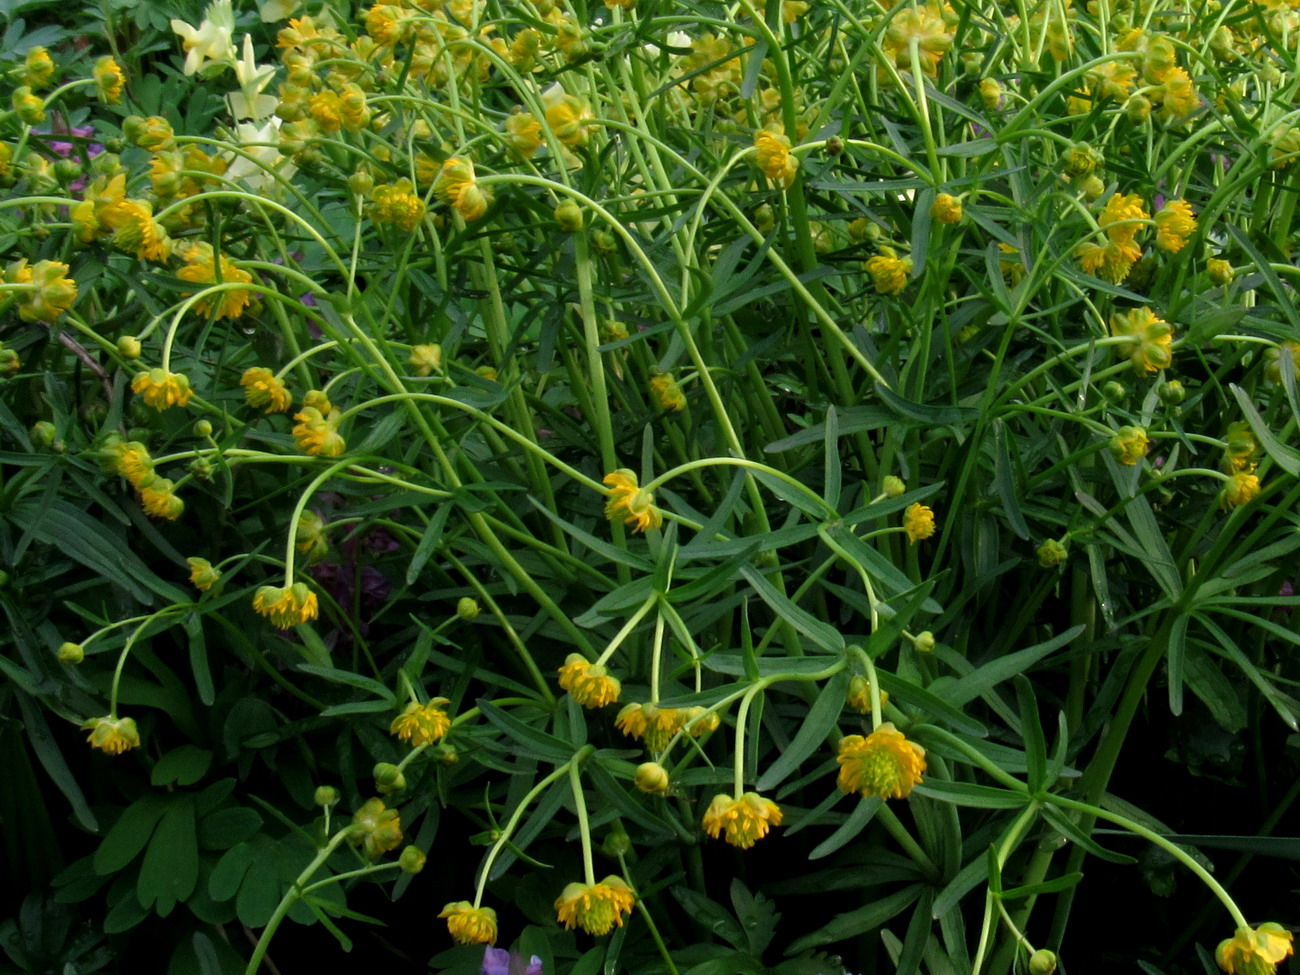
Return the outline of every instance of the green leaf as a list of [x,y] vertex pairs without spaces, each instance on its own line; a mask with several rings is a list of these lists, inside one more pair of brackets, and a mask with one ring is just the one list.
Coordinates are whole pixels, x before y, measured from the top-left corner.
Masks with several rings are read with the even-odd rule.
[[838,447],[838,415],[833,405],[827,408],[825,427],[823,478],[825,499],[832,509],[838,509],[842,483],[842,464]]
[[971,783],[925,778],[922,783],[913,788],[912,793],[955,805],[979,808],[1023,808],[1032,801],[1029,794]]
[[856,937],[878,928],[904,910],[919,898],[924,888],[921,884],[914,884],[888,895],[854,911],[838,915],[829,923],[821,928],[792,942],[786,949],[786,955],[796,954],[806,949]]
[[178,902],[184,902],[193,892],[197,882],[199,862],[194,807],[191,797],[185,796],[170,802],[153,836],[142,863],[136,889],[141,906],[153,908],[160,917],[167,917]]
[[217,863],[208,881],[208,893],[215,901],[222,902],[234,899],[238,893],[248,870],[257,855],[253,846],[246,842],[240,842],[228,850]]
[[1170,712],[1176,716],[1181,715],[1183,710],[1183,691],[1187,643],[1186,636],[1190,617],[1184,613],[1180,613],[1172,622],[1166,653],[1166,660],[1168,675],[1168,696]]
[[1104,848],[1084,833],[1066,814],[1051,806],[1044,806],[1042,810],[1043,816],[1052,827],[1067,839],[1084,849],[1088,853],[1109,862],[1128,865],[1137,863],[1136,859]]
[[[78,823],[89,831],[98,833],[99,827],[97,819],[87,803],[78,781],[68,765],[43,713],[33,699],[18,693],[15,697],[19,707],[27,740],[40,763],[60,791],[68,800]],[[0,655],[0,664],[10,663]]]
[[809,860],[820,859],[837,851],[855,838],[871,821],[879,810],[884,801],[877,797],[861,798],[855,802],[854,808],[848,819],[837,828],[830,836],[815,847],[809,854]]
[[524,749],[524,753],[545,761],[566,762],[573,758],[574,750],[572,744],[529,725],[484,699],[479,699],[476,704],[486,719]]
[[1086,628],[1081,624],[1070,628],[1044,642],[994,660],[934,692],[950,704],[959,707],[979,696],[992,687],[1018,674],[1025,673],[1040,660],[1074,640]]
[[151,794],[143,796],[126,809],[105,837],[94,855],[95,871],[100,874],[116,873],[132,861],[148,844],[160,819],[168,808],[168,802],[161,796]]
[[213,759],[212,752],[190,745],[184,745],[170,751],[157,761],[149,775],[153,786],[165,786],[175,784],[185,786],[198,782],[207,772]]
[[732,903],[739,921],[745,933],[748,951],[756,957],[760,957],[771,941],[781,916],[776,910],[774,904],[760,892],[756,894],[750,892],[741,879],[733,878],[730,890]]
[[1225,676],[1217,663],[1198,647],[1189,646],[1186,653],[1184,676],[1188,687],[1207,706],[1218,725],[1229,733],[1236,734],[1247,726],[1248,714],[1237,687]]
[[1013,679],[1019,705],[1021,720],[1021,731],[1027,759],[1027,782],[1030,793],[1036,793],[1044,789],[1046,776],[1046,744],[1040,721],[1033,685],[1022,675],[1018,674]]
[[992,424],[993,446],[995,453],[994,485],[1010,527],[1022,539],[1029,539],[1031,534],[1020,507],[1016,483],[1013,475],[1005,424],[1000,419]]
[[889,693],[891,697],[921,711],[931,723],[943,724],[977,738],[985,738],[988,734],[988,728],[978,720],[969,716],[934,693],[877,667],[877,675],[883,690]]
[[452,505],[441,505],[434,513],[425,529],[408,565],[405,580],[408,586],[414,585],[428,560],[439,548],[448,519],[452,510]]
[[216,811],[200,819],[198,825],[198,842],[201,849],[211,851],[231,849],[257,833],[263,823],[262,818],[254,809],[236,806]]
[[746,934],[739,922],[719,903],[685,886],[675,885],[670,889],[673,895],[697,923],[738,950],[743,950],[748,942]]
[[752,566],[742,566],[740,572],[774,612],[822,649],[833,652],[843,651],[845,645],[842,635],[833,627],[816,619],[812,615],[796,606],[788,597],[781,593]]
[[368,692],[386,702],[391,707],[395,707],[396,696],[392,690],[384,684],[372,678],[350,672],[329,667],[306,664],[299,664],[297,669],[303,672],[318,676],[335,683],[345,684]]
[[909,401],[882,384],[877,383],[875,387],[877,394],[886,405],[902,416],[933,426],[972,426],[979,418],[979,410],[967,407],[925,405]]
[[792,741],[782,749],[776,761],[772,763],[759,779],[755,787],[759,792],[773,789],[792,773],[817,749],[824,746],[831,731],[836,725],[843,710],[850,677],[848,670],[842,670],[827,682],[809,709]]
[[1032,896],[1057,893],[1073,888],[1082,880],[1083,876],[1082,872],[1072,872],[1053,879],[1033,884],[1003,890],[1000,895],[1003,900],[1012,900]]
[[[1234,383],[1229,386],[1237,401],[1244,417],[1251,428],[1260,446],[1268,456],[1284,470],[1294,477],[1300,476],[1300,453],[1278,441],[1253,405],[1248,394]],[[1290,309],[1291,302],[1283,302]],[[1295,314],[1292,310],[1291,313],[1294,321]]]

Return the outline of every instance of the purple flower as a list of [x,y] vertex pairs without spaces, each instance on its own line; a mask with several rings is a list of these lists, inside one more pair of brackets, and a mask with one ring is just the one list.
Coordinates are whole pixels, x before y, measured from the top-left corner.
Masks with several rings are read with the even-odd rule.
[[482,970],[482,975],[542,975],[542,960],[534,954],[525,966],[521,955],[515,952],[489,947],[485,951]]

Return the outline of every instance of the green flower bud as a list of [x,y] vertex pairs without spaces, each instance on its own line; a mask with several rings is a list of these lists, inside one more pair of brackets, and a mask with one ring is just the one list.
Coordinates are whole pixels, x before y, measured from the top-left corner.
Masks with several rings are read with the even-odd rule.
[[563,231],[573,233],[581,230],[584,224],[584,219],[582,211],[579,206],[574,200],[567,198],[556,207],[553,216]]
[[936,645],[936,641],[932,632],[927,630],[915,636],[913,640],[913,644],[916,650],[925,653],[932,653]]
[[883,480],[882,485],[883,493],[890,497],[897,497],[906,492],[906,483],[900,478],[893,475],[888,475]]
[[337,789],[331,786],[320,786],[315,790],[314,797],[314,803],[319,806],[326,808],[333,806],[339,801],[339,795]]
[[630,836],[620,827],[616,827],[605,837],[600,849],[602,854],[610,858],[617,858],[620,854],[624,855],[631,850]]
[[1186,399],[1187,393],[1180,381],[1176,380],[1170,380],[1161,384],[1157,389],[1157,393],[1162,403],[1169,405],[1179,405]]
[[476,619],[480,614],[480,607],[476,600],[470,597],[463,597],[457,602],[456,614],[463,621],[470,622]]
[[41,420],[34,424],[30,431],[30,436],[33,443],[39,447],[48,448],[53,445],[57,436],[57,430],[53,422]]
[[403,850],[399,858],[400,868],[405,872],[411,874],[419,874],[424,867],[426,860],[426,854],[416,846],[408,845]]
[[120,336],[117,342],[117,350],[122,357],[129,360],[134,360],[140,358],[142,351],[141,341],[133,335]]
[[357,196],[368,198],[375,185],[374,177],[365,169],[359,169],[350,176],[348,180],[349,189]]
[[646,762],[637,767],[634,780],[637,788],[643,792],[653,794],[665,792],[669,786],[669,773],[663,766],[655,762]]
[[377,789],[383,796],[401,792],[406,789],[406,781],[403,773],[396,765],[389,763],[379,763],[372,769]]
[[1051,975],[1055,972],[1057,965],[1056,955],[1052,951],[1045,949],[1039,949],[1033,953],[1028,964],[1031,975]]
[[194,433],[196,437],[203,438],[211,437],[213,430],[211,422],[205,419],[200,419],[194,425]]
[[1036,553],[1039,566],[1045,569],[1051,569],[1065,562],[1068,556],[1067,548],[1062,542],[1054,539],[1048,539],[1039,546]]
[[81,663],[84,658],[84,651],[81,644],[70,642],[65,642],[57,649],[57,659],[62,663],[69,665],[76,665]]
[[1124,401],[1128,395],[1128,390],[1125,385],[1115,380],[1111,380],[1104,384],[1102,388],[1102,395],[1108,401],[1114,403],[1119,403]]

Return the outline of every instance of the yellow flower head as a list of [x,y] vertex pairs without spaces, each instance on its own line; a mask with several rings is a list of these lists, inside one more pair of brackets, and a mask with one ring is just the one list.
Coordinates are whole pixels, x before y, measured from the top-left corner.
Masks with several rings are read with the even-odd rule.
[[564,664],[559,670],[559,684],[575,701],[588,708],[600,708],[617,701],[621,692],[621,682],[609,674],[604,666],[590,663],[580,654],[575,652],[568,655]]
[[373,859],[384,853],[392,850],[401,844],[403,838],[399,810],[386,808],[384,802],[378,798],[371,798],[354,814],[353,823],[358,829],[350,834],[349,841],[355,846],[361,846],[368,858]]
[[606,517],[611,520],[622,517],[625,524],[633,525],[633,532],[643,532],[649,528],[658,529],[662,522],[662,514],[654,504],[654,494],[640,489],[637,476],[629,469],[620,469],[604,476],[603,483],[608,486],[608,499],[605,509]]
[[926,768],[925,751],[920,745],[910,741],[889,722],[885,722],[868,736],[850,735],[841,740],[838,747],[837,761],[840,766],[837,783],[844,793],[859,792],[865,797],[906,798],[914,786],[920,783]]
[[318,596],[304,583],[296,583],[288,587],[280,588],[269,586],[260,587],[254,597],[254,608],[260,614],[267,617],[279,628],[286,629],[316,618],[319,613]]
[[610,875],[597,884],[569,883],[554,903],[558,919],[567,929],[581,928],[592,935],[598,936],[606,934],[615,926],[623,927],[624,915],[629,914],[636,901],[636,896],[630,887],[619,877]]
[[703,827],[710,836],[716,839],[725,830],[726,842],[742,849],[748,849],[769,832],[770,828],[781,824],[784,815],[777,804],[751,791],[736,799],[721,793],[715,796],[703,817]]
[[149,516],[175,521],[184,511],[184,501],[174,494],[175,486],[171,480],[165,478],[153,477],[139,489],[142,507]]
[[[247,284],[253,281],[251,273],[235,266],[223,255],[216,255],[211,246],[205,243],[197,243],[187,246],[181,255],[187,265],[177,271],[177,278],[196,284],[213,285]],[[218,318],[239,318],[249,306],[257,307],[257,296],[252,290],[236,287],[219,291],[196,302],[194,306],[199,315],[212,313]]]
[[375,186],[371,193],[370,217],[377,224],[392,223],[406,233],[414,232],[425,216],[426,208],[423,199],[414,192],[414,187],[409,179],[403,178],[392,184],[382,184]]
[[1166,203],[1154,217],[1157,228],[1156,246],[1171,253],[1177,253],[1186,245],[1190,236],[1198,228],[1192,207],[1185,200],[1174,200]]
[[174,406],[185,407],[193,395],[188,380],[183,374],[170,373],[160,368],[156,368],[137,374],[132,381],[132,391],[141,396],[148,405],[160,411]]
[[963,204],[959,198],[946,193],[942,193],[937,195],[929,210],[932,218],[942,223],[951,224],[959,223],[963,216]]
[[1106,233],[1110,241],[1117,244],[1131,243],[1142,228],[1142,224],[1138,222],[1149,218],[1143,202],[1137,194],[1126,195],[1115,193],[1108,200],[1105,208],[1098,218],[1098,224]]
[[312,96],[307,103],[307,112],[320,127],[322,131],[329,133],[336,133],[340,131],[343,125],[341,102],[338,95],[332,91],[322,91]]
[[755,135],[755,157],[758,168],[770,179],[788,188],[793,184],[799,165],[799,160],[790,153],[791,141],[783,133],[760,129]]
[[243,373],[240,382],[245,392],[245,397],[249,405],[263,410],[267,413],[285,412],[292,406],[292,397],[282,380],[277,377],[268,369],[261,367],[251,367]]
[[881,246],[879,255],[872,257],[865,262],[864,268],[872,277],[877,293],[891,295],[900,293],[907,285],[909,276],[912,270],[913,263],[910,257],[899,258],[893,248],[886,246]]
[[299,449],[308,454],[317,456],[334,457],[341,455],[346,448],[346,442],[337,429],[342,418],[342,413],[337,409],[330,409],[326,415],[321,410],[312,406],[305,406],[293,418],[299,422],[291,431],[297,442]]
[[424,704],[409,703],[400,715],[393,720],[390,726],[390,733],[401,740],[410,742],[413,747],[431,744],[444,737],[451,727],[451,721],[441,706],[450,702],[447,698],[437,697]]
[[[648,748],[654,751],[661,751],[691,716],[681,709],[660,707],[653,703],[632,703],[621,709],[615,721],[616,727],[626,735],[638,739],[644,739]],[[697,722],[697,727],[703,722]]]
[[24,63],[24,82],[33,88],[41,88],[49,84],[55,73],[56,67],[49,55],[48,49],[42,46],[33,46],[28,50]]
[[668,374],[662,374],[653,375],[649,381],[649,390],[660,408],[666,411],[679,412],[684,409],[686,402],[685,397],[674,377]]
[[315,564],[322,560],[329,550],[329,544],[326,535],[326,524],[324,519],[314,511],[304,509],[295,527],[295,543],[299,552],[306,556],[311,564]]
[[115,59],[110,56],[100,57],[93,69],[93,76],[98,97],[106,104],[117,104],[121,98],[125,82],[124,74]]
[[153,461],[145,445],[139,442],[132,441],[117,446],[111,449],[111,456],[115,471],[125,478],[137,489],[153,477]]
[[1128,466],[1133,466],[1148,453],[1150,441],[1144,429],[1131,426],[1123,426],[1112,437],[1109,442],[1109,446],[1112,453],[1121,464]]
[[930,507],[917,503],[913,503],[905,510],[903,518],[903,526],[911,544],[929,538],[935,533],[935,519],[933,511]]
[[1134,265],[1142,256],[1142,248],[1132,241],[1119,242],[1109,241],[1104,244],[1090,242],[1079,245],[1075,252],[1083,269],[1104,279],[1117,284],[1125,280]]
[[435,372],[441,373],[443,359],[441,346],[437,344],[421,344],[412,347],[410,357],[407,361],[416,376],[427,377]]
[[542,93],[542,101],[545,106],[545,119],[554,136],[564,145],[571,148],[586,144],[589,138],[588,125],[594,118],[586,101],[576,96],[568,94],[556,84]]
[[1161,103],[1160,118],[1165,124],[1175,124],[1183,121],[1200,107],[1200,99],[1194,83],[1186,71],[1177,67],[1170,70],[1159,90],[1152,95],[1158,97]]
[[196,557],[191,557],[187,559],[190,568],[190,581],[197,589],[203,592],[209,591],[221,577],[222,573],[211,564],[207,559]]
[[1238,421],[1229,425],[1225,435],[1224,466],[1229,472],[1254,470],[1255,460],[1259,452],[1258,443],[1249,424],[1244,421]]
[[456,209],[467,222],[481,218],[486,212],[490,203],[490,197],[477,183],[472,161],[453,157],[446,160],[433,184],[433,192],[439,199]]
[[447,903],[438,916],[447,920],[448,930],[457,943],[464,945],[473,944],[482,944],[495,945],[498,934],[497,913],[491,908],[475,907],[468,901]]
[[1257,496],[1260,490],[1260,480],[1255,474],[1242,471],[1233,474],[1218,495],[1218,502],[1221,508],[1226,511],[1238,506],[1247,504]]
[[[873,711],[871,695],[871,683],[867,678],[861,675],[854,675],[851,680],[846,699],[846,703],[857,712],[864,715],[869,714]],[[881,689],[880,698],[882,709],[888,701],[889,694]]]
[[112,232],[112,245],[124,252],[134,254],[138,259],[164,262],[172,254],[173,243],[165,228],[154,219],[151,204],[144,200],[122,199],[115,202],[97,204],[94,213],[98,223]]
[[917,42],[918,58],[922,72],[931,77],[935,77],[941,57],[952,47],[953,35],[944,16],[952,13],[951,7],[932,1],[904,9],[891,20],[883,38],[882,49],[901,69],[912,71],[911,48],[913,39]]
[[1112,334],[1116,336],[1129,336],[1133,339],[1117,346],[1118,351],[1131,360],[1135,373],[1146,374],[1168,368],[1172,361],[1173,326],[1156,316],[1146,307],[1112,315],[1110,322]]
[[1292,932],[1273,922],[1266,922],[1256,929],[1238,928],[1233,938],[1221,942],[1216,950],[1216,960],[1220,968],[1229,975],[1272,975],[1277,964],[1283,961],[1292,954],[1294,949]]
[[541,147],[541,124],[535,116],[526,112],[517,112],[507,117],[505,124],[505,141],[514,155],[524,159],[531,158]]
[[135,721],[129,717],[119,718],[109,715],[88,720],[81,725],[81,729],[90,731],[87,741],[92,747],[113,755],[119,755],[141,744]]
[[76,299],[78,292],[76,281],[68,277],[69,265],[45,259],[29,266],[25,259],[20,259],[6,268],[4,279],[7,283],[34,285],[33,289],[20,292],[18,311],[20,319],[30,322],[52,323],[68,310]]
[[1264,372],[1267,379],[1274,383],[1282,383],[1284,359],[1289,358],[1289,368],[1298,383],[1300,380],[1300,342],[1288,341],[1265,350],[1264,357]]

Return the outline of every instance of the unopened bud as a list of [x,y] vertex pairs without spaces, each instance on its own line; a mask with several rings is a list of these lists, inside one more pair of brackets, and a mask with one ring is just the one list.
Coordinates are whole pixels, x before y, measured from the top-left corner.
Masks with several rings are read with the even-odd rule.
[[665,792],[669,786],[669,774],[663,766],[655,762],[646,762],[638,766],[635,773],[635,786],[643,792],[654,794]]
[[1052,951],[1045,949],[1039,949],[1032,954],[1029,963],[1029,970],[1032,975],[1051,975],[1055,972],[1057,965],[1056,955]]
[[457,616],[463,621],[470,622],[474,620],[479,616],[481,611],[478,602],[474,599],[470,597],[463,597],[458,600],[456,611]]
[[35,423],[31,428],[30,435],[32,442],[39,447],[48,448],[52,446],[57,436],[57,430],[53,422],[41,420]]
[[631,842],[627,833],[620,827],[617,827],[605,837],[600,849],[602,854],[607,857],[616,858],[621,855],[625,855],[631,848]]
[[556,208],[554,212],[554,218],[561,228],[567,232],[573,233],[582,229],[584,222],[583,214],[577,203],[571,199],[565,199]]
[[1043,569],[1051,569],[1065,562],[1068,556],[1068,551],[1066,547],[1061,541],[1054,539],[1048,539],[1039,546],[1036,552],[1038,563]]
[[75,665],[81,663],[84,658],[84,651],[81,644],[70,642],[65,642],[58,648],[57,655],[57,659],[62,663],[70,665]]
[[119,354],[124,358],[130,360],[138,359],[142,353],[142,348],[140,340],[132,335],[120,336],[116,343]]
[[206,438],[211,437],[213,430],[211,422],[205,419],[200,419],[194,425],[194,435],[200,438]]
[[409,844],[403,850],[399,858],[400,868],[405,872],[411,874],[419,874],[424,867],[426,860],[426,854],[419,848]]
[[406,789],[406,782],[403,772],[396,765],[389,763],[379,763],[374,766],[373,773],[377,790],[382,794],[387,795],[401,792]]
[[319,806],[327,808],[336,804],[339,800],[339,795],[337,789],[331,786],[320,786],[315,790],[314,797],[314,803]]
[[930,653],[934,651],[936,645],[936,641],[932,632],[927,630],[922,632],[914,637],[913,644],[916,650],[925,653]]
[[884,478],[882,484],[883,493],[890,497],[896,497],[901,495],[907,491],[905,482],[900,478],[893,475],[889,475]]
[[1157,389],[1157,393],[1162,403],[1169,405],[1179,405],[1186,399],[1187,393],[1181,382],[1177,380],[1170,380],[1161,384]]

